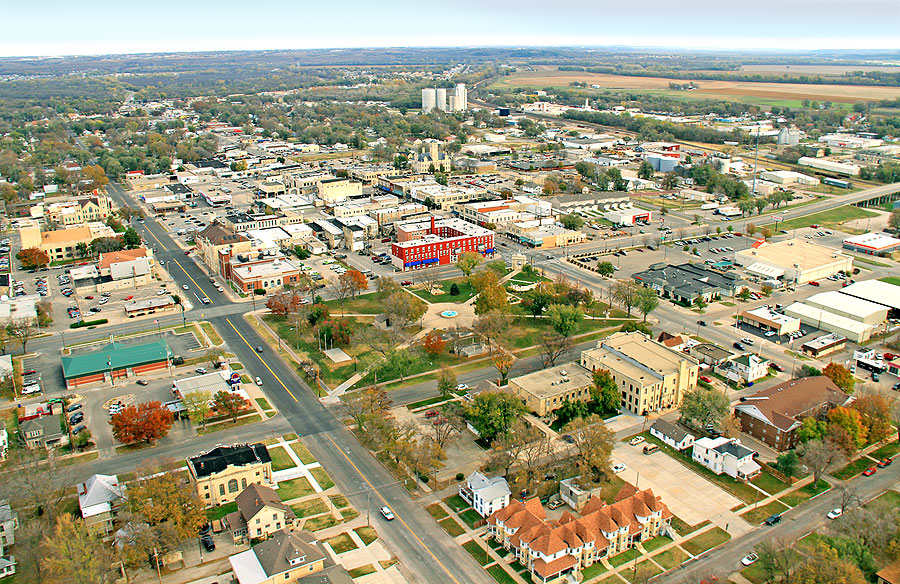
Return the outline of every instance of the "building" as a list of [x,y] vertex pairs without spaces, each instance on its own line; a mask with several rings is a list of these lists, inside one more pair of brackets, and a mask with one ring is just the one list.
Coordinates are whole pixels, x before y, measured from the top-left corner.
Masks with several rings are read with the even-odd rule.
[[896,311],[900,310],[900,287],[890,283],[873,279],[856,282],[840,289],[840,293],[865,300],[888,307],[892,311],[888,314],[894,319]]
[[563,406],[568,401],[585,401],[590,400],[590,389],[593,385],[591,370],[587,369],[576,363],[566,363],[566,364],[534,372],[510,379],[506,389],[521,398],[529,410],[542,417],[547,415]]
[[762,171],[759,176],[761,180],[783,185],[791,185],[798,184],[804,186],[815,186],[820,184],[820,180],[815,177],[792,171],[782,170],[774,171]]
[[362,183],[345,178],[328,178],[319,180],[316,184],[316,193],[319,199],[324,202],[325,206],[332,207],[352,197],[358,197],[362,195]]
[[457,83],[455,87],[454,94],[455,99],[452,103],[451,111],[467,111],[468,107],[466,83]]
[[459,186],[460,185],[442,185],[431,180],[422,180],[404,185],[406,192],[413,201],[422,203],[433,208],[438,208],[444,211],[450,210],[454,204],[483,198],[488,192],[483,188]]
[[880,570],[876,574],[877,580],[877,584],[900,584],[900,560],[896,560]]
[[248,237],[216,221],[205,228],[195,236],[196,252],[211,271],[221,274],[223,270],[219,262],[221,251],[226,250],[232,255],[249,252],[252,245]]
[[735,415],[741,421],[742,431],[760,440],[778,451],[793,449],[799,442],[796,434],[804,418],[824,419],[825,415],[835,407],[846,405],[852,399],[825,376],[814,376],[792,380],[760,391],[748,397],[743,401],[735,405]]
[[0,461],[6,460],[8,452],[9,447],[9,443],[8,432],[5,427],[0,429]]
[[51,202],[45,202],[43,214],[45,220],[63,226],[79,225],[89,222],[105,222],[113,211],[113,204],[107,195],[99,193],[90,197],[61,200],[55,200]]
[[649,266],[647,270],[635,273],[633,277],[639,284],[653,289],[662,297],[690,305],[694,304],[701,300],[707,303],[724,296],[731,296],[747,284],[734,272],[719,272],[700,265],[689,263],[670,265],[663,263],[656,263]]
[[858,149],[880,147],[883,143],[882,139],[864,137],[851,134],[839,133],[822,135],[818,141],[832,148],[837,148]]
[[656,437],[672,448],[681,451],[690,447],[694,444],[695,437],[680,426],[666,421],[662,419],[657,419],[650,428],[650,434]]
[[737,356],[730,360],[724,368],[724,373],[726,378],[734,382],[744,382],[750,384],[768,375],[771,362],[752,353],[748,353]]
[[736,438],[721,437],[713,439],[704,437],[696,440],[693,445],[692,456],[693,460],[703,465],[718,475],[723,473],[737,480],[744,481],[751,480],[761,473],[761,467],[753,459],[758,453],[741,445]]
[[837,352],[842,351],[846,346],[847,338],[833,333],[829,333],[815,338],[804,343],[801,347],[801,352],[806,355],[816,358],[822,357]]
[[617,225],[633,225],[648,224],[651,220],[652,212],[647,210],[630,207],[617,210],[611,210],[603,213],[603,218]]
[[795,302],[785,308],[785,314],[799,319],[805,325],[842,336],[854,342],[859,343],[866,341],[871,337],[874,327],[854,319],[845,317],[824,309],[811,306],[801,302]]
[[218,446],[212,450],[187,458],[190,480],[195,487],[200,498],[207,507],[216,506],[235,500],[239,493],[251,484],[260,484],[264,486],[271,486],[275,484],[272,472],[271,458],[264,443]]
[[113,342],[96,351],[69,354],[61,357],[63,375],[68,389],[74,389],[89,384],[110,381],[115,385],[116,380],[142,375],[154,371],[164,370],[168,368],[174,355],[164,339],[152,342],[139,344],[125,344]]
[[886,320],[889,312],[888,307],[860,298],[844,294],[839,291],[830,291],[813,295],[803,300],[804,304],[830,312],[868,325],[877,326]]
[[742,311],[738,316],[738,322],[749,325],[764,331],[772,331],[780,336],[799,331],[800,327],[800,320],[775,311],[770,308],[764,306],[749,310]]
[[0,503],[0,551],[4,550],[15,544],[15,530],[19,528],[18,516],[17,512],[13,510],[8,500],[2,500]]
[[805,166],[830,173],[846,176],[858,176],[861,170],[859,166],[852,164],[842,163],[826,159],[809,157],[802,157],[798,159],[798,165]]
[[417,141],[415,150],[410,157],[410,167],[414,173],[421,174],[440,172],[450,172],[452,168],[452,162],[450,157],[444,150],[445,143],[439,140],[431,139],[426,139]]
[[626,483],[609,506],[595,495],[584,505],[578,517],[567,510],[558,521],[549,521],[539,500],[514,501],[488,518],[488,535],[511,552],[514,558],[527,568],[532,582],[559,583],[578,578],[580,571],[602,560],[619,554],[642,542],[669,533],[672,514],[664,503],[648,489],[641,491]]
[[166,294],[162,296],[151,297],[139,300],[126,301],[124,305],[124,309],[127,316],[131,318],[155,314],[158,312],[175,311],[177,305],[171,295]]
[[61,425],[62,421],[58,415],[44,415],[20,422],[19,427],[19,436],[25,443],[26,447],[30,449],[41,448],[49,449],[62,443],[64,435]]
[[422,99],[421,112],[427,114],[434,110],[436,106],[436,92],[435,88],[423,88],[421,94],[422,92]]
[[271,292],[281,290],[285,284],[295,285],[300,282],[300,268],[288,259],[268,257],[246,262],[236,262],[232,259],[229,263],[228,278],[241,292],[250,293],[257,289],[261,289]]
[[882,233],[866,233],[847,238],[842,241],[843,248],[854,252],[878,256],[886,256],[896,258],[900,249],[900,239],[895,238]]
[[581,365],[590,371],[608,370],[622,392],[622,408],[641,416],[649,412],[680,407],[684,394],[696,387],[699,371],[699,364],[694,358],[670,349],[639,332],[616,333],[598,343],[596,348],[583,351],[581,357]]
[[570,230],[555,224],[542,224],[538,221],[526,221],[516,223],[511,227],[510,232],[521,244],[538,249],[549,249],[559,247],[566,247],[582,243],[587,240],[586,234],[580,231]]
[[235,378],[230,368],[221,368],[215,371],[185,378],[173,380],[172,390],[174,395],[180,399],[194,392],[207,392],[213,396],[220,391],[232,392],[236,386],[240,387],[240,374]]
[[234,577],[238,584],[315,584],[344,584],[347,580],[328,579],[325,568],[333,566],[321,544],[310,532],[302,531],[282,530],[269,539],[248,550],[229,557]]
[[680,335],[674,335],[665,331],[662,331],[656,340],[668,348],[675,351],[680,351],[684,349],[686,344],[686,339]]
[[79,250],[80,244],[87,246],[95,239],[103,237],[116,237],[115,232],[105,224],[97,222],[90,222],[80,226],[50,231],[40,231],[39,227],[32,225],[21,227],[19,231],[22,245],[22,249],[38,248],[47,253],[51,262],[72,259],[82,256]]
[[76,485],[79,507],[85,525],[100,528],[107,534],[112,530],[114,519],[124,499],[125,486],[120,484],[116,475],[103,475],[95,474],[86,481]]
[[459,495],[474,508],[477,513],[486,518],[495,512],[505,507],[509,504],[511,492],[505,478],[498,476],[490,478],[475,470],[467,479],[466,484],[459,487]]
[[801,134],[800,130],[794,127],[789,128],[784,126],[779,132],[777,139],[777,145],[786,146],[797,146],[800,140]]
[[487,257],[494,257],[494,233],[487,229],[456,218],[438,219],[433,216],[428,220],[397,225],[398,242],[392,244],[392,265],[404,271],[436,265],[455,263],[462,253],[475,252]]
[[853,258],[842,253],[838,250],[801,239],[791,239],[775,243],[767,243],[749,248],[735,253],[735,264],[744,268],[747,273],[769,279],[778,279],[790,284],[801,284],[826,278],[839,272],[850,272],[853,267]]
[[298,520],[292,509],[283,503],[276,492],[271,488],[254,483],[250,485],[236,497],[237,510],[225,516],[225,524],[230,531],[236,544],[241,542],[267,539],[283,529],[291,530],[298,526]]

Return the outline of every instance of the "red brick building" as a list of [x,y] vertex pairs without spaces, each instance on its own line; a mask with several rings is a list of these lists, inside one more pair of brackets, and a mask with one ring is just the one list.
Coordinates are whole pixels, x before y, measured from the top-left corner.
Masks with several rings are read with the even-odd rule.
[[486,257],[492,257],[494,253],[494,233],[490,230],[467,222],[459,218],[437,219],[433,216],[427,221],[417,221],[397,226],[398,242],[392,245],[393,265],[404,271],[419,269],[435,265],[442,265],[456,262],[460,254],[467,252],[476,252]]

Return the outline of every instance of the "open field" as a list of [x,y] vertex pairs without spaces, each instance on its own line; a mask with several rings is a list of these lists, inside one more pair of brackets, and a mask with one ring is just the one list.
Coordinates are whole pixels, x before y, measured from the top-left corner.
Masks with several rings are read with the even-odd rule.
[[[600,90],[642,90],[656,92],[662,91],[671,96],[690,94],[694,99],[755,100],[801,100],[805,99],[849,103],[861,101],[876,101],[900,98],[900,87],[865,86],[824,84],[760,83],[722,80],[692,80],[657,77],[642,77],[567,71],[544,70],[509,76],[498,81],[494,86],[506,88],[532,87],[537,88],[553,87],[566,88],[573,82],[581,82],[589,85],[598,85]],[[685,84],[692,82],[700,88],[690,92],[669,90],[669,83]]]
[[[745,73],[760,73],[781,74],[785,73],[789,74],[804,75],[812,74],[817,75],[842,75],[845,73],[855,71],[876,71],[900,73],[900,67],[894,66],[864,65],[804,65],[800,64],[788,65],[769,64],[771,65],[743,65],[738,72]],[[721,71],[716,71],[716,73],[724,73]]]

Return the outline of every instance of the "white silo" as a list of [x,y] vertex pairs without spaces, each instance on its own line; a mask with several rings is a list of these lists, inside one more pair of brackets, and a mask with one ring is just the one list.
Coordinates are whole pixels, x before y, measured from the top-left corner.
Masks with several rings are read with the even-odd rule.
[[435,108],[436,104],[436,92],[434,88],[422,88],[422,113],[429,113]]
[[456,111],[467,111],[467,91],[465,83],[457,83],[455,90]]
[[447,111],[447,88],[436,88],[436,100],[435,107],[443,111]]

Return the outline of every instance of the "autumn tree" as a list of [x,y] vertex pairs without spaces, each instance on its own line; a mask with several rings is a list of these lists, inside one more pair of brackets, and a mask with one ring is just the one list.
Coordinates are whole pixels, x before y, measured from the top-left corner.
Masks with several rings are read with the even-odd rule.
[[484,270],[479,272],[478,272],[470,278],[472,287],[479,293],[483,292],[486,288],[499,285],[499,279],[496,273],[491,270]]
[[91,189],[99,189],[108,184],[109,180],[102,166],[98,165],[87,165],[82,168],[82,172],[86,179],[91,181],[89,187]]
[[235,423],[240,412],[246,407],[246,400],[238,394],[223,390],[219,390],[213,397],[213,406],[216,411],[223,415],[230,416]]
[[[867,429],[863,423],[860,413],[856,410],[839,406],[829,411],[827,415],[829,427],[829,434],[835,442],[840,442],[847,455],[851,454],[856,450],[863,447],[866,443]],[[836,440],[844,433],[850,439],[849,443],[844,440]],[[842,432],[834,432],[835,428],[844,431]]]
[[563,431],[570,436],[575,453],[576,464],[580,472],[581,480],[589,485],[598,483],[604,478],[611,475],[610,462],[614,436],[606,426],[602,418],[596,415],[585,418],[576,418],[564,426]]
[[383,388],[376,386],[369,386],[367,388],[343,395],[341,400],[345,411],[353,420],[360,432],[366,432],[368,422],[373,419],[379,419],[387,416],[392,402]]
[[460,254],[457,261],[457,267],[467,278],[470,277],[475,268],[483,262],[483,257],[480,253],[474,252],[465,252]]
[[376,286],[377,296],[379,300],[383,300],[392,295],[393,293],[401,291],[401,288],[395,280],[386,276],[381,276],[376,281]]
[[440,334],[433,332],[429,332],[423,340],[423,347],[428,354],[434,357],[440,355],[446,347],[446,341],[444,341]]
[[219,361],[220,357],[224,357],[226,355],[226,351],[221,347],[212,347],[206,351],[205,356],[206,359],[209,364],[212,365]]
[[473,332],[490,348],[502,337],[509,327],[511,323],[511,315],[507,313],[495,311],[480,315],[473,324]]
[[348,274],[349,272],[341,274],[329,284],[329,289],[337,300],[339,301],[341,307],[342,317],[344,312],[344,303],[346,299],[351,297],[356,292],[356,284],[354,278]]
[[454,438],[459,435],[465,427],[465,421],[462,416],[457,403],[453,402],[444,406],[437,416],[433,417],[427,427],[427,433],[443,450]]
[[503,348],[498,346],[491,355],[491,360],[501,377],[499,381],[498,385],[502,386],[506,385],[509,372],[517,359],[513,353]]
[[392,345],[396,345],[405,336],[407,328],[422,317],[427,309],[427,305],[420,299],[399,289],[383,299],[383,312],[389,325],[388,331]]
[[152,442],[166,436],[173,423],[173,417],[172,412],[158,401],[153,401],[124,407],[119,413],[112,416],[110,423],[114,437],[124,444],[131,444],[139,442]]
[[52,312],[52,303],[48,300],[41,300],[35,304],[35,306],[37,317],[37,323],[39,328],[45,328],[49,326],[53,323]]
[[813,484],[817,484],[823,474],[831,468],[845,459],[844,454],[840,447],[836,445],[828,439],[818,439],[816,440],[811,440],[802,445],[798,450],[803,463],[813,475]]
[[88,584],[103,584],[114,581],[114,575],[111,570],[114,559],[113,549],[103,541],[99,532],[69,514],[63,514],[58,519],[52,533],[45,541],[46,557],[44,561],[47,582],[66,584],[73,582]]
[[197,391],[189,392],[180,399],[181,403],[185,407],[187,415],[191,422],[195,424],[202,424],[203,428],[206,429],[206,419],[211,409],[210,403],[213,398],[212,392],[208,390],[199,390]]
[[283,316],[297,312],[301,304],[301,300],[299,296],[293,293],[285,292],[281,292],[270,297],[267,301],[266,306],[273,315]]
[[612,298],[625,307],[627,312],[627,316],[630,317],[632,308],[637,305],[639,291],[643,287],[631,280],[619,280],[612,286],[611,293]]
[[442,398],[448,398],[452,396],[458,384],[456,375],[450,367],[442,366],[438,372],[437,383],[437,389]]
[[21,250],[16,254],[16,258],[21,262],[22,268],[27,270],[38,269],[47,266],[50,261],[49,256],[46,252],[39,248],[27,248],[22,250]]
[[803,564],[804,559],[794,542],[789,542],[776,538],[768,538],[756,545],[754,549],[758,557],[757,564],[766,576],[766,582],[775,582],[780,579],[784,583],[792,582],[793,575]]
[[359,271],[354,269],[350,269],[339,277],[346,276],[349,281],[353,296],[355,297],[361,292],[368,289],[368,278]]
[[509,303],[506,289],[502,286],[498,285],[493,285],[487,287],[479,293],[475,303],[475,314],[480,316],[495,311],[506,312],[509,308]]
[[481,438],[491,441],[506,434],[516,419],[526,412],[526,408],[518,397],[509,393],[496,391],[478,393],[466,409],[466,416]]
[[848,393],[852,393],[855,385],[855,376],[845,367],[839,363],[831,362],[822,369],[822,373],[838,386],[839,388]]
[[826,543],[820,541],[815,546],[803,565],[798,568],[792,581],[795,584],[867,584],[867,581],[857,565],[850,561],[840,558],[836,550]]
[[860,415],[862,423],[866,429],[867,442],[872,443],[880,442],[892,433],[891,416],[891,402],[882,394],[867,391],[854,400],[850,407]]
[[126,494],[127,498],[126,507],[134,515],[140,518],[159,534],[172,534],[168,542],[153,542],[159,545],[168,545],[166,551],[183,540],[196,537],[198,529],[208,521],[204,511],[204,504],[191,484],[182,480],[170,469],[166,471],[157,466],[149,466],[141,470],[142,477],[130,483]]
[[8,468],[14,468],[16,472],[4,474],[0,479],[0,490],[15,508],[26,510],[31,516],[45,518],[51,524],[62,501],[68,495],[67,490],[75,480],[71,467],[62,465],[55,455],[24,449],[10,449],[7,461]]

